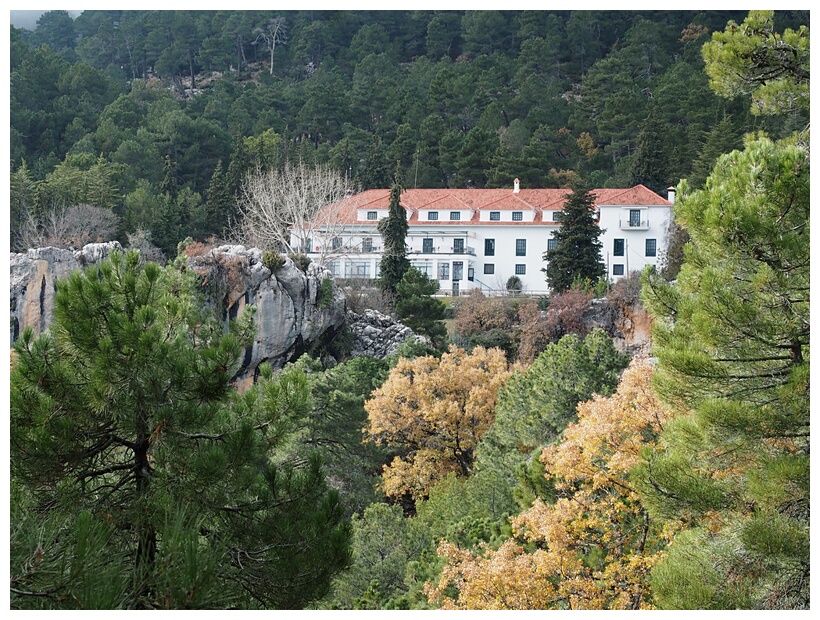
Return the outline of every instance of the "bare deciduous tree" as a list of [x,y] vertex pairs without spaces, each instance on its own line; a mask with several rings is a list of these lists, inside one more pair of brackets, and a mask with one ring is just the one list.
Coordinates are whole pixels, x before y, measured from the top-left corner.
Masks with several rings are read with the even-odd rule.
[[253,32],[257,34],[257,38],[253,43],[255,46],[261,38],[264,41],[270,54],[270,75],[273,75],[273,61],[276,44],[287,45],[287,31],[285,17],[277,17],[269,20],[264,28],[256,28]]
[[23,223],[18,236],[20,249],[51,246],[61,248],[78,249],[89,243],[109,241],[115,238],[119,221],[118,216],[106,208],[85,204],[81,204],[68,207],[58,208],[45,215],[39,221],[29,212]]
[[314,262],[324,265],[328,259],[354,249],[353,244],[360,243],[350,230],[345,230],[345,215],[356,221],[355,211],[351,214],[342,212],[356,207],[347,200],[343,206],[342,201],[356,193],[350,181],[331,168],[321,166],[309,167],[301,162],[297,164],[286,164],[282,170],[259,171],[247,177],[242,185],[239,204],[240,220],[234,227],[232,238],[243,245],[291,253],[310,252]]
[[161,264],[165,264],[166,258],[162,250],[152,243],[152,238],[151,231],[141,228],[137,228],[134,232],[127,234],[128,248],[139,250],[141,258],[147,262],[156,262]]

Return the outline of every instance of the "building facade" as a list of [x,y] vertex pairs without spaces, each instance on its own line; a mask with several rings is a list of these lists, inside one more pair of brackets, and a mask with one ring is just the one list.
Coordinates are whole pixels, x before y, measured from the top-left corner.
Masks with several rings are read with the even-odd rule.
[[[569,189],[520,189],[517,181],[512,189],[407,189],[401,195],[401,203],[407,213],[409,227],[406,244],[410,263],[440,284],[440,293],[458,295],[479,287],[486,295],[505,292],[509,276],[518,276],[525,293],[548,294],[544,255],[555,243],[553,235],[560,225],[562,208]],[[614,281],[647,265],[657,265],[666,249],[672,202],[641,185],[626,189],[593,189],[597,214],[601,228],[602,256],[608,279]],[[302,243],[309,256],[324,255],[327,266],[336,278],[376,279],[379,275],[382,243],[377,227],[379,221],[388,215],[390,189],[375,189],[356,194],[333,206],[337,225]]]

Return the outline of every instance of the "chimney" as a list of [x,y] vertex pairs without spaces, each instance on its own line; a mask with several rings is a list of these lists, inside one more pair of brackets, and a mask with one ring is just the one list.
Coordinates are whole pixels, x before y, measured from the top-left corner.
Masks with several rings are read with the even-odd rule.
[[519,180],[520,179],[516,178],[514,180],[514,186],[513,193],[519,193],[520,189],[519,188]]
[[676,188],[672,186],[671,186],[667,188],[668,196],[668,201],[673,204],[675,203],[676,193]]

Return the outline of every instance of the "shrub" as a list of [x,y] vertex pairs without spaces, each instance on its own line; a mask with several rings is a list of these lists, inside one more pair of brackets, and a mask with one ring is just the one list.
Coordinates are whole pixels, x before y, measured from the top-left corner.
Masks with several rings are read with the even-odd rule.
[[292,253],[288,255],[288,256],[301,271],[306,272],[309,265],[310,265],[311,261],[310,257],[303,253]]
[[507,281],[506,286],[507,291],[514,294],[522,292],[523,286],[521,279],[517,276],[514,275],[509,277]]
[[263,252],[262,263],[266,268],[273,272],[284,266],[285,262],[283,255],[278,252],[267,250]]

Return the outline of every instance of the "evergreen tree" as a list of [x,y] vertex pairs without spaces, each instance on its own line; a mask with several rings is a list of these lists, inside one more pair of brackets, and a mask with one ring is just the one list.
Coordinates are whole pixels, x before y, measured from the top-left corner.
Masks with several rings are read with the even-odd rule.
[[222,161],[219,160],[211,178],[207,193],[206,208],[206,220],[207,230],[218,235],[222,233],[229,224],[235,202],[229,188],[227,175],[223,170]]
[[279,451],[294,429],[301,427],[308,396],[304,373],[287,372],[274,378],[268,367],[255,386],[240,396],[229,383],[252,336],[248,319],[226,331],[223,324],[201,311],[202,303],[193,293],[193,273],[141,261],[137,252],[111,255],[110,259],[58,282],[51,332],[37,337],[27,328],[16,343],[11,380],[11,451],[13,500],[11,548],[11,608],[298,608],[325,594],[331,577],[349,563],[349,530],[336,492],[327,489],[319,455],[302,453],[299,459],[284,459]]
[[431,296],[439,290],[439,284],[414,267],[410,267],[396,286],[396,313],[399,320],[417,333],[428,337],[433,346],[439,349],[443,349],[446,339],[447,331],[443,321],[445,313],[445,306],[443,302]]
[[590,191],[582,181],[576,181],[573,185],[571,194],[566,195],[560,228],[552,235],[556,240],[556,247],[543,257],[547,264],[543,270],[552,293],[560,293],[570,288],[575,281],[587,279],[592,282],[596,282],[605,275],[605,267],[601,259],[601,243],[599,239],[602,232],[595,218],[594,209],[594,198]]
[[810,439],[809,374],[810,169],[808,147],[759,139],[719,159],[703,190],[688,193],[685,182],[679,188],[676,216],[685,222],[691,239],[685,249],[685,260],[674,286],[654,277],[645,278],[645,300],[654,316],[653,351],[659,360],[655,386],[662,397],[690,412],[667,425],[661,438],[662,450],[648,452],[635,477],[640,480],[645,503],[653,517],[683,522],[689,530],[671,544],[668,557],[653,571],[653,590],[658,604],[671,608],[809,608],[809,469]]
[[670,176],[670,165],[667,151],[668,145],[661,125],[653,108],[645,121],[637,140],[637,148],[632,161],[629,174],[629,186],[643,184],[654,192],[663,195],[666,189],[673,180]]
[[400,195],[403,190],[397,178],[391,190],[388,216],[378,222],[378,230],[382,237],[383,243],[380,283],[382,290],[392,295],[396,295],[396,288],[411,265],[406,256],[406,238],[408,230],[407,213],[404,207],[400,203]]
[[692,189],[701,189],[714,167],[715,163],[719,156],[737,149],[742,146],[740,139],[729,116],[725,117],[709,131],[697,158],[692,164],[692,171],[687,180]]

